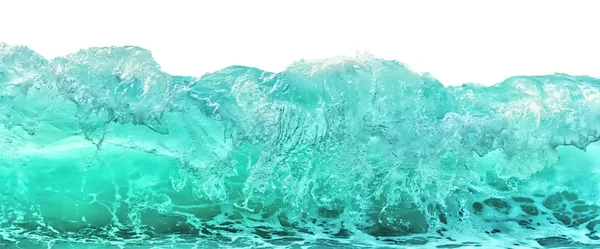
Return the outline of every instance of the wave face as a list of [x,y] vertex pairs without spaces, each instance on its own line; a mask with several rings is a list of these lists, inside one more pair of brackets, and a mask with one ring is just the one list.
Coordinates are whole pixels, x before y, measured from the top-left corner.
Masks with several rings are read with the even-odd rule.
[[491,87],[468,85],[447,88],[430,76],[416,74],[400,63],[365,56],[295,63],[279,74],[236,65],[199,78],[175,76],[163,72],[148,51],[135,47],[93,48],[49,61],[25,47],[0,44],[0,245],[16,248],[70,248],[74,245],[123,246],[225,246],[310,247],[443,246],[576,247],[599,245],[600,179],[600,79],[560,74],[530,77],[513,77]]

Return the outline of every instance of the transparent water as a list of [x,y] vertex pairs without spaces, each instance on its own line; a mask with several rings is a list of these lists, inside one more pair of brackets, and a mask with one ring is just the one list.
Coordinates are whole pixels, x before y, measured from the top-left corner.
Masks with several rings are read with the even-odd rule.
[[365,56],[296,62],[279,74],[235,65],[199,78],[169,75],[163,72],[147,50],[134,47],[93,48],[49,61],[25,47],[1,44],[0,53],[0,244],[5,248],[420,248],[547,248],[558,247],[598,247],[600,142],[600,80],[585,76],[553,75],[510,78],[490,87],[471,84],[448,88],[428,75],[416,74],[400,63]]

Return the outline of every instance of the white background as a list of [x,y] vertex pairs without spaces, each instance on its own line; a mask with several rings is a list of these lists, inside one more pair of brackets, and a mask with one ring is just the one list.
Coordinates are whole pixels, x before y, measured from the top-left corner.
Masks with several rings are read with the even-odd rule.
[[514,75],[549,74],[559,72],[600,76],[600,1],[553,0],[506,1],[379,1],[375,0],[353,1],[313,0],[293,1],[229,1],[225,0],[205,1],[182,1],[174,0],[156,1],[116,0],[92,1],[38,1],[17,0],[0,2],[0,42],[26,45],[49,58],[67,54],[91,46],[135,45],[150,49],[165,71],[172,73],[198,76],[233,64],[259,67],[271,71],[281,71],[292,62],[301,59],[317,59],[340,55],[354,55],[357,50],[406,63],[417,72],[429,72],[448,85],[475,82],[489,85]]

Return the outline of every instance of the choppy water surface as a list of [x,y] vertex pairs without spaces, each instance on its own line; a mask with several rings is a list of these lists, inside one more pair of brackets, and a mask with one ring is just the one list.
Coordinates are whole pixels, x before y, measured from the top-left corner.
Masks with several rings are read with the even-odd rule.
[[0,244],[5,248],[337,248],[438,248],[537,248],[550,247],[594,248],[599,245],[600,213],[599,187],[600,139],[600,79],[560,74],[530,77],[513,77],[491,87],[472,85],[445,87],[431,76],[415,74],[400,63],[364,56],[295,63],[279,74],[235,65],[199,78],[174,76],[162,72],[148,51],[134,47],[93,48],[49,61],[25,47],[1,44],[0,57]]

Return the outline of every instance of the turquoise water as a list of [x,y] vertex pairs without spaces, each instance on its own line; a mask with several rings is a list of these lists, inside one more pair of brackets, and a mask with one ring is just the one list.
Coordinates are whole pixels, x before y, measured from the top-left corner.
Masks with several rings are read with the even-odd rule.
[[161,70],[148,51],[137,47],[93,48],[48,61],[27,47],[0,44],[0,245],[4,248],[447,248],[549,248],[553,247],[594,248],[600,245],[600,198],[598,194],[600,179],[600,79],[562,74],[529,77],[517,76],[488,87],[471,84],[448,88],[430,76],[417,74],[398,62],[374,58],[369,55],[292,63],[284,72],[273,73],[250,67],[232,66],[199,78],[169,75]]

